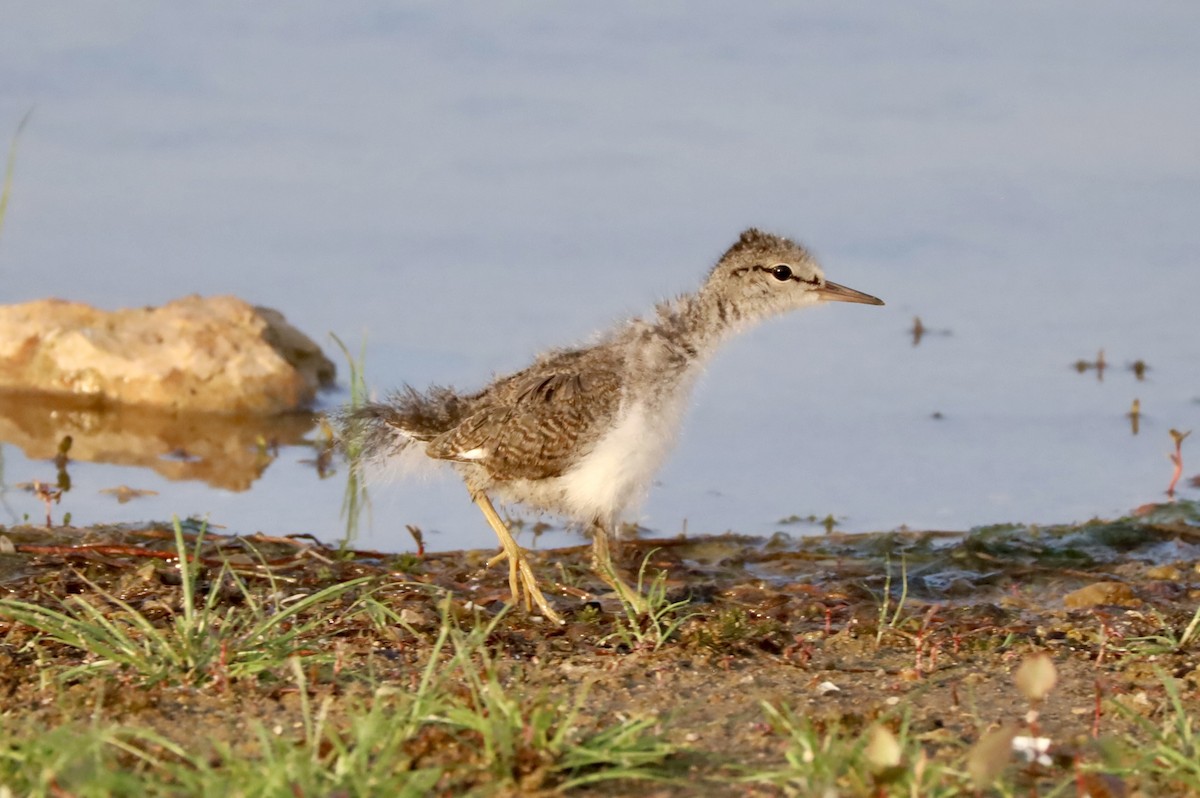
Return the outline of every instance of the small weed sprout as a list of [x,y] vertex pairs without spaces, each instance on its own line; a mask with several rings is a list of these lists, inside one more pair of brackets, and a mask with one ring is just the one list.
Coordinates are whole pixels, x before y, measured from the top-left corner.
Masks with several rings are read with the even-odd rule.
[[22,486],[29,490],[36,497],[44,503],[45,509],[45,527],[53,527],[52,512],[52,504],[60,503],[64,490],[60,487],[37,480]]
[[1166,493],[1167,496],[1173,498],[1175,494],[1175,489],[1177,484],[1183,473],[1183,465],[1181,448],[1183,440],[1189,436],[1191,431],[1180,432],[1179,430],[1173,428],[1168,431],[1174,441],[1175,451],[1169,454],[1169,458],[1175,467]]
[[1132,434],[1136,436],[1139,432],[1141,415],[1140,399],[1134,397],[1130,411],[1126,414],[1130,421]]
[[[881,646],[885,629],[894,628],[899,624],[903,610],[907,601],[908,593],[907,565],[905,556],[901,554],[901,593],[894,610],[891,610],[891,597],[892,574],[890,554],[885,560],[885,578],[879,610],[879,616],[876,633],[876,647]],[[889,609],[892,613],[889,619]]]
[[616,619],[613,632],[601,639],[601,644],[616,639],[632,650],[646,648],[656,651],[671,638],[686,621],[697,613],[678,614],[690,603],[688,599],[671,602],[667,599],[666,570],[660,570],[646,585],[646,572],[652,557],[659,549],[654,549],[646,554],[639,569],[636,587],[636,591],[644,608],[624,595],[618,594],[625,617]]
[[416,558],[419,560],[424,558],[426,552],[424,535],[421,529],[417,525],[407,524],[406,529],[413,539],[416,546]]

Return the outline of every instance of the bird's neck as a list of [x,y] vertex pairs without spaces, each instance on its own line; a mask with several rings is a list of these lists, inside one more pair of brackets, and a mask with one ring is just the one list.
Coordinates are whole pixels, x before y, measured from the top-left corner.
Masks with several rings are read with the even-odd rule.
[[753,321],[729,302],[721,302],[701,291],[661,303],[652,317],[634,320],[621,334],[626,355],[627,383],[633,400],[654,411],[665,413],[668,420],[677,418],[680,413],[678,400],[686,396],[704,367],[723,342]]
[[684,295],[659,305],[657,309],[656,327],[664,337],[680,350],[699,362],[706,361],[728,339],[753,323],[754,319],[748,318],[736,302],[714,292],[702,291]]

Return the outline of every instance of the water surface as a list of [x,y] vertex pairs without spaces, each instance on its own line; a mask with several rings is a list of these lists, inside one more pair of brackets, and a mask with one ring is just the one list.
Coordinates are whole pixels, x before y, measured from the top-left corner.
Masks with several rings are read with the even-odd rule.
[[[437,382],[474,387],[548,346],[574,342],[673,293],[691,289],[742,228],[753,224],[800,238],[817,251],[831,279],[886,299],[887,307],[832,306],[772,322],[736,341],[711,364],[674,454],[637,520],[656,532],[772,532],[786,516],[835,516],[841,529],[960,528],[999,521],[1073,522],[1161,499],[1171,473],[1169,428],[1200,428],[1196,297],[1200,295],[1199,53],[1193,44],[1200,9],[1174,4],[907,4],[897,7],[764,3],[749,12],[707,3],[581,7],[349,3],[177,8],[121,3],[71,13],[29,3],[6,14],[7,43],[0,53],[0,130],[11,130],[32,105],[0,244],[0,300],[14,302],[54,295],[110,307],[156,304],[187,293],[232,293],[279,310],[333,351],[327,332],[366,348],[367,377],[378,390]],[[341,475],[320,480],[304,446],[290,446],[243,492],[140,467],[72,465],[73,488],[60,506],[76,523],[198,514],[239,532],[341,534]],[[451,476],[376,487],[361,546],[412,548],[405,524],[421,526],[434,547],[491,546],[491,533]],[[38,517],[42,505],[13,484],[54,477],[54,466],[5,443],[1,518]],[[121,483],[159,493],[124,505],[98,491]],[[1104,349],[1109,366],[1100,379],[1071,365]],[[1137,397],[1144,413],[1137,436],[1124,415]],[[916,346],[908,332],[916,315],[930,331]],[[1140,358],[1151,366],[1142,381],[1125,367]],[[553,533],[538,545],[576,540]]]

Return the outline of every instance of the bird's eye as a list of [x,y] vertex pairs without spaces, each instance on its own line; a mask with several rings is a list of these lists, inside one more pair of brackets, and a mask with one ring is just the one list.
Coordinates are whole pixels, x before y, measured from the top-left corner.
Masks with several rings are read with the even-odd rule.
[[787,264],[778,264],[770,270],[773,276],[780,281],[788,281],[793,275],[793,271]]

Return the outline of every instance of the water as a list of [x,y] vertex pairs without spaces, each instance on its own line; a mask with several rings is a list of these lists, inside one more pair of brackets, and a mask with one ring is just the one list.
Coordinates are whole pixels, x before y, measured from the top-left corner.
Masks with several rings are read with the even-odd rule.
[[[0,245],[0,299],[12,303],[52,295],[113,307],[157,304],[187,293],[231,293],[277,309],[327,347],[331,330],[355,348],[365,339],[368,378],[376,389],[441,382],[471,388],[547,346],[573,342],[676,291],[690,290],[745,225],[796,235],[817,251],[831,279],[886,299],[888,307],[833,306],[776,321],[738,340],[711,365],[677,448],[638,520],[657,532],[773,532],[785,516],[836,516],[842,529],[959,528],[1000,521],[1073,522],[1162,499],[1171,472],[1169,428],[1200,428],[1196,299],[1200,294],[1200,178],[1197,8],[1184,4],[907,4],[895,7],[765,3],[748,12],[705,3],[579,7],[356,3],[184,8],[125,3],[71,13],[29,3],[7,14],[0,64],[0,130],[11,130],[32,105]],[[319,480],[305,447],[287,447],[247,492],[166,479],[146,469],[73,463],[73,489],[55,511],[81,523],[199,514],[234,531],[340,537],[342,474]],[[378,486],[358,545],[411,550],[406,524],[421,526],[433,548],[492,546],[491,534],[453,476]],[[11,443],[4,446],[0,518],[40,517],[41,503],[12,484],[55,475],[52,463],[30,461]],[[1103,348],[1111,365],[1101,381],[1070,366]],[[159,492],[124,505],[96,491],[120,484]],[[1124,415],[1137,397],[1145,414],[1136,436]],[[931,332],[915,347],[908,332],[918,314]],[[1143,382],[1125,367],[1139,358],[1151,366]],[[575,542],[571,533],[552,532],[537,545]]]

